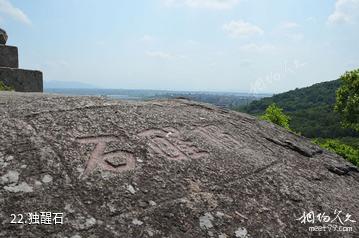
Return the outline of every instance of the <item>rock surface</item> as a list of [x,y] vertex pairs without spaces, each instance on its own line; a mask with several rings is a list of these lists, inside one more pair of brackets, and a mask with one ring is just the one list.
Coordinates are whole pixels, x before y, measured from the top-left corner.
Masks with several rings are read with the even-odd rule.
[[0,44],[5,45],[8,39],[8,35],[7,35],[6,31],[0,28]]
[[[38,94],[0,93],[0,237],[187,237],[354,237],[358,237],[359,209],[359,170],[338,156],[322,150],[305,139],[266,122],[259,121],[251,116],[185,100],[135,102],[117,101],[91,97],[68,97]],[[351,216],[344,226],[353,228],[352,232],[325,231],[311,233],[308,229],[315,224],[303,224],[298,219],[306,212],[324,213],[334,219],[335,208],[342,211],[342,221]],[[11,224],[12,214],[23,214],[26,222],[26,214],[36,212],[64,213],[63,225]],[[326,223],[315,220],[317,226]],[[337,218],[332,224],[341,225]]]

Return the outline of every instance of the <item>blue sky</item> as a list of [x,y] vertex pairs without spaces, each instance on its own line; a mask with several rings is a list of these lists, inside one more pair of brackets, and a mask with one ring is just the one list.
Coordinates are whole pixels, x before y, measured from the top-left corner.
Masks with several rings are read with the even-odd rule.
[[19,46],[21,68],[42,69],[45,81],[78,81],[106,88],[192,90],[228,91],[251,92],[280,92],[317,83],[337,79],[343,72],[359,67],[359,0],[278,0],[274,1],[262,0],[143,0],[126,1],[110,0],[51,0],[0,0],[0,24],[9,34],[9,45]]

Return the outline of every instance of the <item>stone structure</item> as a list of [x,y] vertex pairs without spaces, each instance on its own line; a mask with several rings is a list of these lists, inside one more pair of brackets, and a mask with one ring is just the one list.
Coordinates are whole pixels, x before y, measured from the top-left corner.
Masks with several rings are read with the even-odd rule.
[[0,43],[1,45],[5,45],[7,41],[8,37],[8,36],[5,30],[4,30],[0,28]]
[[[322,237],[359,237],[359,170],[341,157],[321,149],[306,139],[277,126],[244,114],[217,108],[209,105],[180,100],[137,102],[115,101],[93,97],[70,97],[41,94],[28,94],[1,92],[0,100],[0,237],[43,237],[56,238],[119,237],[224,238],[289,237],[293,238]],[[326,229],[310,228],[324,226],[337,227],[337,231]],[[63,225],[45,225],[60,222],[63,217]],[[347,227],[345,232],[338,231],[340,227]]]
[[0,81],[6,85],[12,87],[15,91],[24,92],[43,92],[43,79],[42,72],[38,71],[19,69],[18,56],[18,51],[17,47],[5,45],[7,41],[8,36],[4,30],[0,29]]

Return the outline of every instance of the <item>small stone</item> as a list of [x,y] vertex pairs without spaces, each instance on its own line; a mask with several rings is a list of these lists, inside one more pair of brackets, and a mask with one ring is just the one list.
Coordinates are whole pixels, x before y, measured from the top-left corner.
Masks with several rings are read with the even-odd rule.
[[157,204],[157,203],[151,200],[150,202],[149,200],[149,204],[152,206],[156,206]]
[[143,208],[147,207],[147,203],[143,201],[139,201],[139,206]]
[[81,175],[84,171],[84,168],[80,167],[77,167],[76,169]]
[[71,183],[71,179],[66,173],[65,178],[65,180],[66,184],[70,184]]
[[214,217],[210,214],[212,213],[206,213],[205,215],[199,218],[200,222],[200,225],[201,229],[208,229],[213,228],[213,225],[211,221],[215,220],[214,219]]
[[19,173],[16,171],[8,171],[8,173],[4,175],[0,178],[0,182],[3,184],[7,184],[12,183],[16,184],[18,182],[19,178]]
[[147,234],[151,237],[154,236],[154,232],[150,230],[146,230]]
[[10,161],[14,159],[14,156],[10,156],[12,155],[8,156],[5,158],[5,161],[9,162]]
[[235,233],[236,237],[241,238],[247,238],[248,233],[246,229],[244,228],[238,228],[238,229]]
[[130,193],[135,194],[136,192],[136,191],[132,185],[128,185],[127,188],[127,189]]
[[42,182],[45,183],[49,183],[53,181],[53,180],[52,176],[48,175],[46,175],[42,178]]
[[143,224],[143,222],[137,219],[133,219],[132,223],[135,225],[139,225],[139,226]]
[[65,208],[65,212],[66,211],[69,213],[74,213],[75,212],[74,208],[73,210],[71,204],[66,204]]
[[5,186],[4,189],[10,192],[15,192],[13,193],[22,192],[26,193],[33,192],[33,188],[30,186],[25,182],[21,183],[20,185],[16,186]]
[[221,212],[217,212],[216,215],[217,217],[222,218],[224,215],[225,217],[225,214]]
[[95,224],[96,226],[96,219],[94,218],[88,218],[90,219],[86,219],[85,226],[85,227],[90,228],[94,226]]
[[34,186],[38,186],[38,187],[42,185],[42,183],[40,181],[36,180],[34,184],[36,185]]
[[225,234],[223,233],[219,235],[218,238],[225,238],[229,237]]

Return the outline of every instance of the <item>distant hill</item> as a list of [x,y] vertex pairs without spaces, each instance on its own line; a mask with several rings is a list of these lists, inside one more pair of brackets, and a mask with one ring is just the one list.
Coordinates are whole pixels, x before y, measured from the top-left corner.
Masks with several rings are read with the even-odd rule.
[[95,86],[90,84],[80,82],[72,81],[53,81],[49,80],[51,81],[44,81],[44,88],[47,89],[59,88],[64,89],[74,89],[83,88],[90,89],[99,88]]
[[279,94],[250,103],[249,105],[241,108],[239,110],[250,114],[257,115],[263,114],[265,110],[270,104],[275,103],[282,108],[283,108],[285,113],[291,117],[290,127],[295,131],[299,132],[303,135],[310,138],[318,137],[329,138],[336,138],[350,136],[357,136],[359,135],[352,130],[348,129],[343,129],[340,124],[340,117],[333,110],[336,98],[336,91],[340,86],[340,80],[335,80],[316,84],[309,87],[294,90],[284,93]]

